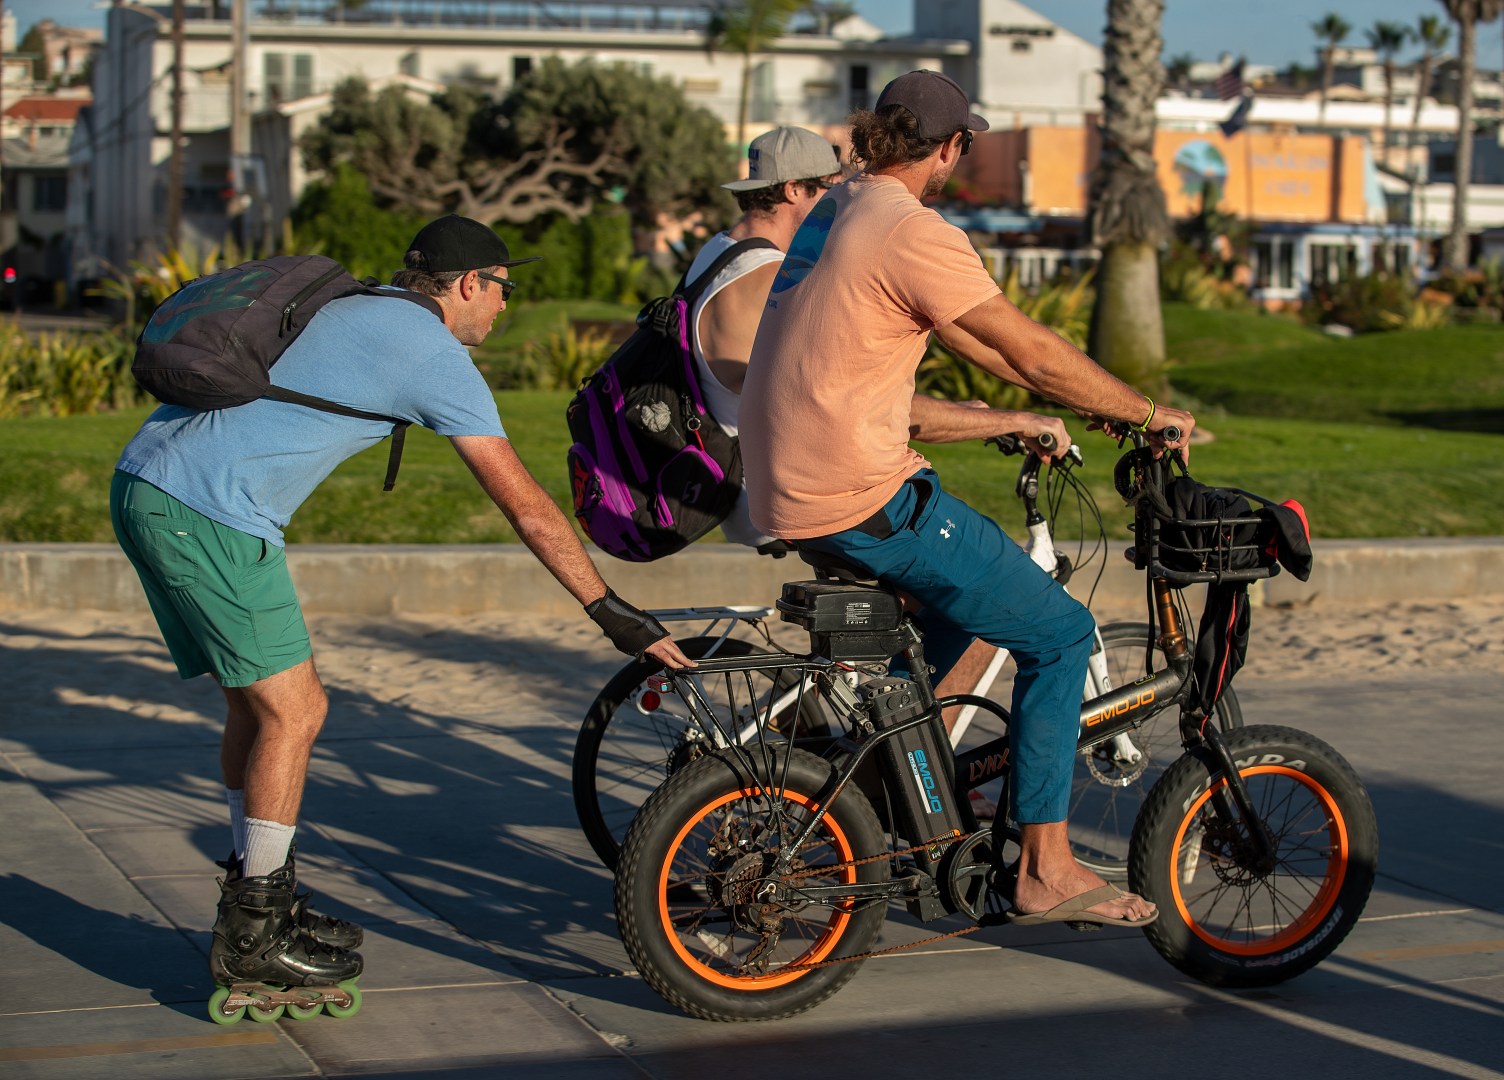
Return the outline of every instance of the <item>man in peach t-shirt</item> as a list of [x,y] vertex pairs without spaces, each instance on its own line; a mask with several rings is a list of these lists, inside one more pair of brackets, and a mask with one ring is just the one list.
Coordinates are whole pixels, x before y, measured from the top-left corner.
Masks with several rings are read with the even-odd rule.
[[1071,441],[1060,420],[915,397],[913,378],[931,332],[972,364],[1110,426],[1139,428],[1163,446],[1159,431],[1174,424],[1182,445],[1196,423],[1189,413],[1154,404],[1010,304],[962,233],[919,200],[939,193],[977,131],[988,128],[957,83],[936,72],[916,70],[889,83],[872,111],[852,115],[853,154],[865,171],[829,192],[807,215],[774,279],[744,384],[740,433],[752,521],[766,533],[855,564],[903,590],[924,607],[927,655],[941,678],[974,636],[1011,651],[1018,666],[1013,702],[1013,813],[1022,833],[1012,917],[1017,922],[1080,920],[1143,926],[1158,915],[1152,902],[1112,887],[1076,861],[1069,847],[1066,818],[1086,661],[1092,642],[1092,617],[990,520],[943,490],[939,478],[909,442],[954,442],[1016,431],[1038,453],[1040,433],[1053,435],[1056,457]]

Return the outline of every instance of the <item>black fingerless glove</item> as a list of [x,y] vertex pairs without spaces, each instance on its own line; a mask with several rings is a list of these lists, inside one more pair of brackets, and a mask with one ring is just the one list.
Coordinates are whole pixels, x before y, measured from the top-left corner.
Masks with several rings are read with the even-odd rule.
[[604,596],[585,607],[586,614],[599,626],[618,650],[641,661],[648,647],[667,635],[666,629],[651,615],[622,600],[609,588]]

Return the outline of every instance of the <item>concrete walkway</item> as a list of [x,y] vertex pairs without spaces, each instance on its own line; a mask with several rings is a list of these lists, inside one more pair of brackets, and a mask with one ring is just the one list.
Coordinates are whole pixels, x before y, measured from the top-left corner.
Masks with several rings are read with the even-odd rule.
[[[221,704],[211,683],[175,679],[150,619],[130,612],[33,611],[0,613],[0,947],[0,1074],[9,1080],[365,1076],[596,1078],[889,1077],[972,1075],[1160,1077],[1219,1069],[1250,1077],[1504,1077],[1504,914],[1498,869],[1504,810],[1495,719],[1504,679],[1497,667],[1395,677],[1240,680],[1245,719],[1305,727],[1340,747],[1367,781],[1378,811],[1382,841],[1379,883],[1362,922],[1334,957],[1309,975],[1264,991],[1218,992],[1180,976],[1136,932],[992,929],[867,964],[838,995],[808,1014],[778,1023],[719,1026],[675,1013],[630,972],[613,928],[611,881],[580,838],[569,796],[569,761],[578,717],[618,660],[581,620],[314,619],[321,669],[332,689],[331,721],[318,746],[300,836],[300,872],[330,913],[357,918],[368,928],[363,1010],[352,1019],[215,1026],[205,1017],[207,932],[216,897],[212,864],[229,846],[216,760]],[[894,909],[880,944],[899,944],[935,933]]]

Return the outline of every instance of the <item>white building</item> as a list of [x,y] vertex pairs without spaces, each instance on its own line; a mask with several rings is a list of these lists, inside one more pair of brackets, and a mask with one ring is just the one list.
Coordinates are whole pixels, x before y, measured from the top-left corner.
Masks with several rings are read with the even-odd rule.
[[914,7],[914,34],[919,39],[960,40],[970,45],[966,52],[950,60],[943,69],[971,92],[980,112],[996,128],[1019,128],[1035,125],[1077,125],[1090,113],[1100,113],[1103,59],[1101,50],[1015,0],[916,0]]
[[[335,85],[354,75],[379,85],[393,80],[434,88],[459,82],[500,95],[545,57],[631,64],[647,73],[672,77],[690,101],[712,109],[734,132],[741,77],[741,56],[706,50],[707,0],[607,0],[565,5],[499,0],[373,0],[349,9],[327,0],[263,0],[248,19],[246,112],[254,118],[251,158],[234,178],[255,195],[249,236],[278,220],[303,187],[293,143],[298,129],[317,118]],[[87,276],[147,255],[163,237],[170,141],[172,44],[169,9],[126,4],[109,9],[105,48],[95,62],[95,106],[76,134],[72,155],[77,201],[71,213],[75,249],[95,258],[75,276]],[[788,34],[753,62],[748,137],[774,124],[791,123],[817,128],[838,125],[853,107],[869,106],[886,81],[915,67],[953,68],[972,48],[962,40],[887,39],[859,18]],[[230,156],[232,29],[227,2],[218,9],[190,5],[184,36],[184,241],[202,246],[219,242],[230,228],[224,193],[233,186]]]

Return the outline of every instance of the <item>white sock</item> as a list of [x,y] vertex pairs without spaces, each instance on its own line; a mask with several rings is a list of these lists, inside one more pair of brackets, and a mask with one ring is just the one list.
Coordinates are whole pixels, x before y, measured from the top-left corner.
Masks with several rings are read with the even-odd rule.
[[279,869],[286,864],[296,827],[249,816],[246,820],[246,846],[242,856],[243,873],[247,877],[264,877]]
[[243,858],[246,844],[246,821],[244,807],[244,793],[242,789],[233,789],[225,787],[225,796],[229,807],[234,855]]

